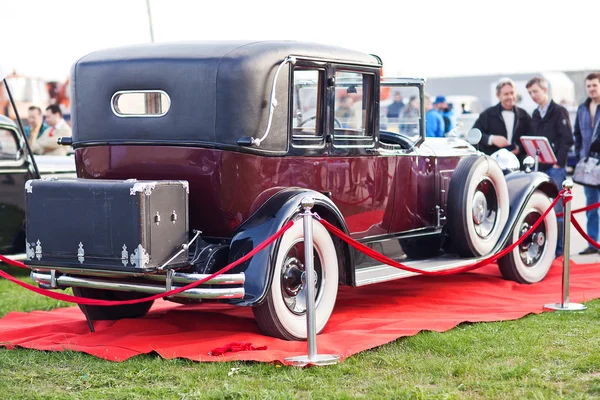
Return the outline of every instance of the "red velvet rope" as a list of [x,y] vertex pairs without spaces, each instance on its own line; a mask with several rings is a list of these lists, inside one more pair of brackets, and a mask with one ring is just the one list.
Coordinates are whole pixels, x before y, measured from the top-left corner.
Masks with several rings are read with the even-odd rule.
[[[428,276],[437,276],[455,274],[471,271],[493,262],[509,253],[534,231],[549,213],[560,199],[565,190],[562,190],[552,203],[539,219],[535,222],[531,228],[515,242],[500,252],[476,263],[472,265],[468,266],[454,268],[442,271],[426,271],[410,267],[391,259],[383,255],[356,241],[334,226],[322,218],[317,218],[328,230],[356,249],[376,260],[399,269]],[[566,201],[570,201],[571,197],[566,197]]]
[[[264,241],[246,255],[218,271],[203,279],[173,290],[148,297],[138,299],[118,301],[110,301],[86,298],[59,293],[37,287],[21,281],[0,270],[0,276],[20,286],[37,293],[58,300],[85,305],[106,306],[127,305],[140,303],[154,300],[168,296],[172,296],[200,285],[230,270],[249,259],[269,245],[281,236],[294,225],[294,221],[290,221],[273,235]],[[0,256],[0,259],[8,264],[19,267],[22,265],[28,268],[25,264]]]
[[588,235],[587,234],[580,225],[578,221],[573,217],[572,216],[571,221],[573,225],[580,234],[591,244],[597,248],[600,248],[600,243],[597,242]]
[[[598,202],[584,207],[577,209],[571,211],[571,214],[579,213],[580,212],[587,211],[598,208],[600,207],[600,202]],[[560,217],[561,217],[565,214],[562,212],[561,213],[557,213],[557,218]]]

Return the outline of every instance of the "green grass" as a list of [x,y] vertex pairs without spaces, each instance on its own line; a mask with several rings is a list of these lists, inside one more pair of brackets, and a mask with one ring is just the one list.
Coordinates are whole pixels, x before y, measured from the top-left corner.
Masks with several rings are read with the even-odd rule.
[[[217,363],[198,363],[186,360],[164,360],[155,355],[142,355],[121,363],[105,361],[85,354],[70,352],[57,353],[26,350],[0,350],[0,398],[5,399],[57,398],[96,399],[238,399],[351,398],[380,399],[445,399],[484,398],[501,399],[600,398],[600,299],[587,303],[589,309],[584,312],[548,313],[526,317],[520,320],[492,323],[463,324],[446,333],[424,332],[354,356],[335,366],[303,369],[247,362]],[[66,304],[30,293],[6,281],[0,281],[0,316],[14,310],[52,309]],[[25,278],[24,271],[9,269],[10,273]]]

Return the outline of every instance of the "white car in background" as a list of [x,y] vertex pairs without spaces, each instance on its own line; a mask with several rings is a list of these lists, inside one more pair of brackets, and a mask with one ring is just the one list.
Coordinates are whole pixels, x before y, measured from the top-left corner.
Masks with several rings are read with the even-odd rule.
[[[452,95],[450,96],[446,96],[447,103],[452,106],[454,111],[457,125],[456,131],[459,137],[465,137],[476,121],[482,111],[482,104],[476,96],[466,95]],[[465,110],[469,113],[463,113],[463,105]]]

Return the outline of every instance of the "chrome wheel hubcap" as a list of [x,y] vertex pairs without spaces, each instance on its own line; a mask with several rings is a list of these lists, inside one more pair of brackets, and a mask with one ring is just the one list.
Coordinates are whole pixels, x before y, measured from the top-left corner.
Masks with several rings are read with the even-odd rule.
[[[543,256],[546,245],[546,231],[545,224],[543,221],[533,233],[528,236],[519,246],[519,254],[522,261],[526,266],[531,267],[535,265]],[[523,236],[541,216],[541,214],[537,212],[531,212],[526,217],[521,225],[519,237]]]
[[474,224],[476,233],[481,237],[484,238],[488,237],[494,230],[498,215],[498,202],[495,189],[492,183],[488,180],[482,180],[478,185],[473,196],[472,207],[472,217]]
[[[281,291],[284,302],[289,310],[294,314],[301,315],[306,312],[306,296],[307,292],[306,285],[306,274],[304,262],[304,246],[302,241],[293,245],[288,251],[283,265],[281,271]],[[318,253],[314,250],[314,281],[316,305],[320,296],[319,287],[321,286],[322,274],[321,262]]]

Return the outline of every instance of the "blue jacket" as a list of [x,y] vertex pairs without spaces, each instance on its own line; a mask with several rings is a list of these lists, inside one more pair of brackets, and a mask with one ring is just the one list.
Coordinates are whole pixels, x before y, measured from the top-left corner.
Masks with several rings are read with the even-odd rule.
[[436,110],[432,109],[426,113],[426,137],[444,137],[444,123],[442,115]]
[[398,119],[405,105],[401,102],[394,102],[388,106],[387,114],[387,118],[391,118]]
[[[578,107],[574,128],[575,148],[576,155],[578,159],[587,157],[589,154],[592,141],[593,131],[591,125],[591,114],[589,110],[591,99],[589,98]],[[597,107],[595,118],[594,127],[598,127],[598,123],[600,123],[600,106]]]
[[[49,127],[45,122],[42,122],[42,125],[39,131],[38,136],[37,138],[41,137],[42,133]],[[26,138],[29,138],[29,136],[31,129],[31,125],[30,127],[29,125],[24,127],[24,133]]]
[[455,128],[455,120],[456,119],[455,114],[453,110],[444,110],[442,114],[444,120],[445,126],[445,134]]

